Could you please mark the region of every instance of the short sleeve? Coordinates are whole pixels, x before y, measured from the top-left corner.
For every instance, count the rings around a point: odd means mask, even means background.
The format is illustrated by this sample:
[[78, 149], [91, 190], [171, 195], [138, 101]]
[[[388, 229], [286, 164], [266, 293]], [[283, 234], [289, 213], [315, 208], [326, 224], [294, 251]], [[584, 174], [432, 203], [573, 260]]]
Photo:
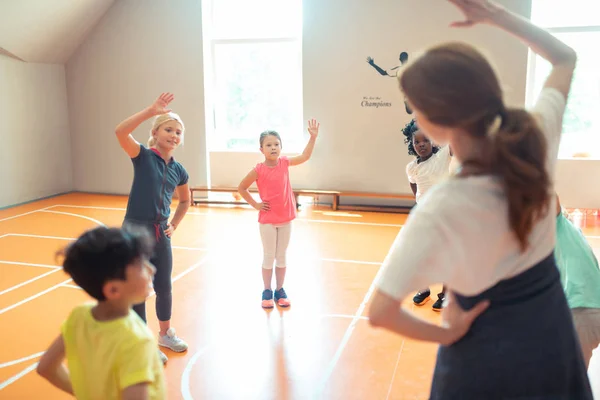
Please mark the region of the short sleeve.
[[445, 145], [438, 150], [438, 153], [435, 154], [436, 158], [436, 163], [438, 163], [442, 164], [444, 168], [447, 168], [450, 162], [450, 150], [449, 145]]
[[290, 161], [288, 157], [286, 156], [281, 156], [280, 158], [281, 166], [285, 168], [288, 168], [290, 164]]
[[132, 162], [135, 164], [147, 157], [147, 152], [149, 151], [151, 151], [141, 144], [139, 144], [140, 148], [140, 151], [136, 157], [131, 158]]
[[414, 184], [416, 184], [416, 180], [414, 178], [414, 161], [407, 164], [406, 168], [406, 172], [409, 183]]
[[181, 186], [187, 184], [189, 180], [189, 176], [186, 170], [182, 165], [181, 168], [180, 175], [180, 179], [178, 185], [179, 186]]
[[446, 283], [451, 274], [451, 261], [454, 257], [447, 252], [452, 251], [444, 228], [439, 219], [436, 215], [428, 212], [421, 212], [417, 209], [409, 217], [405, 225], [398, 234], [389, 251], [382, 265], [382, 274], [377, 284], [379, 290], [396, 299], [401, 301], [411, 293], [437, 283]]
[[555, 88], [547, 87], [542, 90], [538, 99], [531, 112], [539, 117], [540, 121], [540, 126], [547, 141], [548, 145], [548, 157], [551, 161], [557, 158], [562, 130], [563, 121], [566, 105], [566, 100], [562, 93]]
[[120, 389], [122, 390], [130, 386], [146, 382], [150, 383], [155, 380], [155, 376], [153, 366], [156, 364], [154, 358], [158, 356], [156, 349], [156, 345], [151, 339], [136, 340], [124, 345], [121, 351], [121, 356], [117, 369], [117, 373], [119, 380]]

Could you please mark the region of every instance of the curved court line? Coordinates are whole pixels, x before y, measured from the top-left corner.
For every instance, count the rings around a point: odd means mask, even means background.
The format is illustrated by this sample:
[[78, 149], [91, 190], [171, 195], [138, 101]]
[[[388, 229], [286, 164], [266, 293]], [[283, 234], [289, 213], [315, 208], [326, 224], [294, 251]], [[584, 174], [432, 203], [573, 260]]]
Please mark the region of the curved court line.
[[86, 219], [95, 223], [101, 226], [106, 226], [105, 224], [93, 218], [78, 214], [63, 212], [59, 211], [41, 210], [39, 211], [41, 212], [57, 214], [72, 216], [81, 218]]
[[[19, 284], [13, 286], [2, 291], [0, 291], [0, 295], [2, 295], [10, 292], [21, 287], [40, 279], [45, 277], [51, 274], [55, 273], [61, 269], [57, 268], [26, 281]], [[2, 367], [1, 363], [0, 365], [0, 369]]]
[[347, 329], [330, 363], [319, 384], [315, 394], [315, 398], [320, 398], [332, 373], [336, 366], [358, 322], [361, 318], [364, 310], [373, 292], [380, 277], [383, 272], [384, 268], [380, 267], [370, 286]]
[[192, 356], [188, 362], [182, 374], [181, 383], [181, 392], [184, 400], [193, 400], [191, 393], [190, 377], [192, 369], [198, 360], [208, 349], [211, 345], [207, 345], [201, 349]]
[[1, 383], [0, 384], [0, 390], [4, 389], [4, 388], [13, 383], [30, 372], [37, 368], [38, 363], [36, 362], [23, 370], [17, 374], [11, 377], [5, 381]]
[[41, 356], [45, 353], [43, 352], [39, 352], [19, 359], [7, 362], [0, 364], [0, 369], [3, 368], [18, 364]]

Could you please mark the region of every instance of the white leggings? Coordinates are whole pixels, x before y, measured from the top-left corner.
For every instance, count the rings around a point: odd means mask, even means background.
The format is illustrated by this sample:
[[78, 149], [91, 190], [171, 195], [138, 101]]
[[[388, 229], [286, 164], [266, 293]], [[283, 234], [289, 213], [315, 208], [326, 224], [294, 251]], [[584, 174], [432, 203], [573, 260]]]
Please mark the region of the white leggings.
[[272, 269], [274, 261], [276, 261], [276, 267], [281, 268], [286, 268], [286, 253], [291, 234], [291, 222], [281, 225], [263, 224], [259, 224], [261, 238], [262, 240], [264, 255], [262, 268], [267, 269]]

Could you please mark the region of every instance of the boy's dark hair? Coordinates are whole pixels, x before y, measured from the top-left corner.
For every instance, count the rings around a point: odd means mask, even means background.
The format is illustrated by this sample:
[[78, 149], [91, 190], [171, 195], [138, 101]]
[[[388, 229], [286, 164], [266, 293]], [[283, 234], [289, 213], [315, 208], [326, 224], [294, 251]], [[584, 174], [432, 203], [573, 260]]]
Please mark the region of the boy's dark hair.
[[102, 290], [105, 283], [110, 280], [124, 280], [126, 267], [140, 259], [149, 258], [152, 254], [154, 244], [153, 239], [147, 230], [140, 228], [117, 228], [99, 227], [85, 232], [74, 242], [57, 254], [64, 256], [63, 267], [64, 271], [71, 276], [74, 281], [91, 296], [100, 301], [106, 300]]
[[273, 136], [277, 138], [280, 142], [281, 148], [282, 146], [282, 140], [278, 132], [277, 132], [273, 130], [268, 130], [263, 132], [262, 132], [259, 139], [260, 146], [262, 149], [263, 143], [264, 141], [267, 136]]
[[[408, 145], [408, 154], [415, 157], [420, 158], [414, 148], [413, 141], [413, 137], [415, 133], [420, 130], [414, 118], [402, 129], [402, 132], [405, 137], [404, 143]], [[439, 150], [439, 147], [432, 145], [432, 153], [436, 154]]]

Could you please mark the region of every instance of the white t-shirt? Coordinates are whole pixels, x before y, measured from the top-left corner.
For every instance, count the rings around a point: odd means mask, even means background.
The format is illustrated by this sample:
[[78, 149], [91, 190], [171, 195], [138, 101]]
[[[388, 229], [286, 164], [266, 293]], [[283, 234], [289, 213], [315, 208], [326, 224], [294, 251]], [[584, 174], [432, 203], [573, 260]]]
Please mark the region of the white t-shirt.
[[450, 161], [449, 146], [444, 146], [436, 153], [432, 154], [432, 156], [424, 162], [418, 163], [416, 159], [410, 162], [406, 167], [406, 171], [409, 182], [417, 185], [416, 200], [417, 204], [420, 201], [422, 196], [434, 185], [449, 175], [449, 167]]
[[[555, 196], [552, 188], [552, 198], [548, 213], [536, 223], [529, 237], [530, 248], [522, 253], [519, 244], [508, 223], [506, 198], [499, 181], [492, 176], [472, 176], [449, 179], [433, 187], [413, 210], [394, 242], [382, 266], [383, 270], [377, 286], [381, 291], [399, 300], [403, 300], [417, 288], [444, 283], [452, 290], [465, 296], [474, 296], [492, 287], [500, 281], [517, 275], [532, 267], [553, 252], [555, 241]], [[560, 92], [552, 88], [544, 88], [532, 112], [537, 115], [548, 144], [547, 170], [553, 180], [566, 100]]]

